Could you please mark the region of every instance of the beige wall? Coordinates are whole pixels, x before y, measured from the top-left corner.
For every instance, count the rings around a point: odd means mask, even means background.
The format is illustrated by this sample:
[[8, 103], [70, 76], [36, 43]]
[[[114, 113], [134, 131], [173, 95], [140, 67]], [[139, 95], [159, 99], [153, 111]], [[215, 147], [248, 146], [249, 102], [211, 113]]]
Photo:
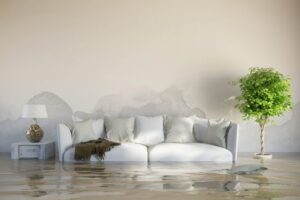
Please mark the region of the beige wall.
[[[65, 1], [51, 0], [46, 1], [32, 0], [17, 1], [9, 0], [0, 0], [0, 118], [3, 136], [13, 131], [7, 128], [6, 119], [16, 120], [20, 115], [22, 105], [35, 95], [43, 91], [49, 91], [61, 97], [74, 111], [79, 110], [92, 112], [102, 96], [113, 94], [125, 96], [141, 96], [147, 99], [150, 90], [158, 93], [170, 87], [177, 87], [189, 107], [201, 108], [209, 118], [224, 117], [241, 122], [242, 125], [241, 138], [241, 151], [258, 151], [258, 136], [252, 124], [242, 122], [238, 112], [233, 110], [233, 102], [223, 101], [231, 96], [239, 94], [237, 89], [226, 83], [245, 74], [250, 66], [273, 66], [293, 79], [293, 97], [297, 109], [282, 118], [278, 124], [269, 128], [274, 134], [267, 137], [270, 143], [267, 148], [271, 151], [300, 151], [299, 121], [300, 81], [300, 36], [300, 1], [284, 0], [223, 0], [202, 1], [198, 0], [117, 0], [94, 1], [74, 0]], [[9, 146], [2, 147], [0, 142], [0, 150], [7, 151]], [[23, 127], [18, 129], [15, 134], [22, 134]], [[18, 140], [16, 138], [10, 136], [11, 141]], [[250, 139], [253, 145], [246, 145]]]

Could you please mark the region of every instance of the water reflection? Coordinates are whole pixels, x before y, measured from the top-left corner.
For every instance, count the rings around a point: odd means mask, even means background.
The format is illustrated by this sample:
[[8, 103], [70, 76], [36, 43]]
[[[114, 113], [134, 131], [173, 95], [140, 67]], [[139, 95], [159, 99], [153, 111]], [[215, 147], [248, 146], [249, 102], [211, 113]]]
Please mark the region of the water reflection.
[[[33, 161], [14, 161], [0, 159], [1, 163], [0, 170], [0, 197], [4, 199], [19, 199], [13, 197], [28, 197], [28, 199], [35, 197], [50, 199], [57, 199], [62, 195], [67, 199], [79, 199], [87, 197], [96, 199], [100, 196], [104, 196], [109, 199], [116, 199], [112, 196], [135, 195], [135, 199], [147, 198], [154, 194], [161, 196], [166, 195], [166, 199], [171, 198], [172, 194], [183, 195], [182, 198], [190, 198], [185, 194], [196, 195], [205, 199], [227, 199], [239, 198], [256, 199], [265, 199], [280, 198], [289, 196], [300, 197], [299, 184], [300, 171], [298, 167], [300, 166], [300, 161], [282, 162], [264, 163], [269, 170], [253, 170], [246, 173], [233, 173], [233, 169], [237, 168], [227, 164], [207, 163], [151, 163], [150, 165], [143, 163], [95, 163], [63, 164], [52, 161], [51, 162]], [[247, 160], [238, 166], [249, 163], [253, 165], [254, 160]]]
[[46, 191], [41, 189], [44, 184], [43, 178], [45, 177], [39, 172], [31, 174], [30, 173], [27, 177], [27, 184], [30, 188], [29, 193], [30, 196], [35, 197], [39, 197], [47, 195], [47, 193]]
[[[162, 168], [167, 169], [174, 164], [164, 164], [160, 163], [157, 165], [148, 166], [141, 165], [137, 166], [131, 165], [133, 166], [128, 165], [125, 170], [120, 166], [114, 169], [114, 165], [107, 165], [103, 164], [93, 165], [83, 164], [67, 165], [64, 169], [70, 172], [76, 172], [77, 176], [73, 176], [71, 180], [72, 184], [76, 184], [76, 182], [81, 181], [83, 177], [86, 178], [99, 179], [97, 183], [101, 188], [111, 188], [118, 189], [122, 188], [133, 189], [144, 189], [162, 191], [194, 191], [205, 190], [230, 191], [237, 191], [241, 188], [241, 184], [238, 180], [238, 175], [227, 173], [227, 169], [211, 168], [210, 173], [208, 171], [199, 169], [197, 173], [191, 173], [181, 174], [182, 169], [176, 170], [169, 170], [169, 174], [166, 174], [158, 169]], [[206, 176], [218, 180], [203, 181], [202, 178]]]
[[262, 165], [248, 165], [250, 164], [246, 165], [232, 166], [233, 167], [229, 170], [228, 170], [230, 173], [242, 175], [250, 174], [261, 173], [265, 170], [267, 170], [267, 167], [266, 167]]
[[230, 181], [224, 181], [226, 182], [218, 181], [200, 182], [195, 182], [193, 185], [194, 188], [201, 189], [205, 189], [221, 191], [238, 191], [240, 188], [240, 183], [241, 182], [232, 180]]

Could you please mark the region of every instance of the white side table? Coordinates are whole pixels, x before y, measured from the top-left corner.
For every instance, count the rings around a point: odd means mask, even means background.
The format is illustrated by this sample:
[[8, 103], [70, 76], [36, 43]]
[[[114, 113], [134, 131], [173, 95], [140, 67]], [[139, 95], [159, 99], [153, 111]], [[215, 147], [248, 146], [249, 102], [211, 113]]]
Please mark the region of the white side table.
[[46, 160], [51, 158], [54, 157], [55, 151], [55, 142], [53, 141], [49, 141], [45, 142], [34, 143], [28, 142], [23, 142], [13, 143], [11, 146], [11, 159], [27, 159], [36, 158], [40, 160]]

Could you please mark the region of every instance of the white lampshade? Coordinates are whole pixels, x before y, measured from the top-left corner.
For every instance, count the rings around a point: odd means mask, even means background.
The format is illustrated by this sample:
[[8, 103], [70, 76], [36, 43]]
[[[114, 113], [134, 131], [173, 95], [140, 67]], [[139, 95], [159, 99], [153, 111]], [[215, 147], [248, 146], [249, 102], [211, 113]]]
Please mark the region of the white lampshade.
[[25, 104], [23, 108], [22, 115], [23, 118], [47, 118], [48, 116], [46, 108], [46, 106], [42, 104]]

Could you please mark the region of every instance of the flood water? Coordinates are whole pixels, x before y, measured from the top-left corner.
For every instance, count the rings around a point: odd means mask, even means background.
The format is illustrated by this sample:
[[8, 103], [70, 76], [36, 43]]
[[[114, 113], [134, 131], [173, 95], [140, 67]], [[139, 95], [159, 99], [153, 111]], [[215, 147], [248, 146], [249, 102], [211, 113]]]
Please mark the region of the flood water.
[[262, 165], [269, 169], [265, 170], [251, 172], [244, 174], [236, 174], [231, 171], [232, 165], [227, 163], [111, 163], [84, 163], [76, 164], [53, 161], [23, 160], [15, 161], [11, 161], [8, 154], [0, 154], [0, 199], [6, 200], [37, 199], [61, 200], [74, 199], [84, 199], [88, 200], [99, 199], [120, 199], [124, 200], [129, 199], [185, 199], [271, 199], [275, 200], [280, 199], [293, 200], [300, 199], [300, 154], [294, 154], [274, 155], [273, 159], [262, 162], [251, 158], [251, 154], [240, 157], [236, 166], [245, 165]]

